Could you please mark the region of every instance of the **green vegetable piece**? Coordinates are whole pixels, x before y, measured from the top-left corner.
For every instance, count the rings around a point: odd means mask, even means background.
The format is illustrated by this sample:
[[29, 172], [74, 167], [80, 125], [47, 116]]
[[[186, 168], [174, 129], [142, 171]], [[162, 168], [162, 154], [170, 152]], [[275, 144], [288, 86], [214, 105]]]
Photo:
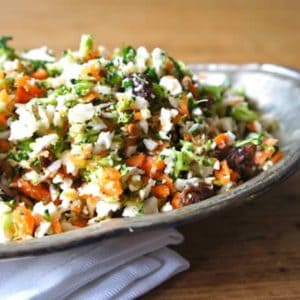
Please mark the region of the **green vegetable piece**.
[[176, 160], [174, 172], [177, 178], [181, 171], [188, 171], [189, 169], [189, 165], [191, 161], [191, 159], [188, 153], [184, 151], [179, 152], [178, 150], [176, 153]]
[[121, 53], [120, 53], [123, 58], [124, 62], [127, 63], [130, 61], [133, 61], [136, 56], [136, 50], [131, 46], [126, 46], [121, 49]]
[[90, 81], [84, 80], [77, 82], [73, 87], [77, 95], [82, 96], [84, 96], [91, 92], [94, 86], [94, 83]]
[[159, 81], [159, 79], [154, 68], [152, 67], [148, 67], [144, 73], [152, 82], [158, 83]]
[[51, 216], [48, 209], [46, 209], [44, 213], [44, 216], [43, 216], [46, 221], [50, 222], [51, 220]]
[[249, 108], [247, 103], [242, 103], [232, 107], [231, 111], [231, 115], [235, 120], [245, 122], [250, 122], [258, 119], [259, 117], [257, 113]]
[[123, 98], [117, 102], [116, 107], [117, 110], [121, 112], [131, 109], [132, 103], [133, 103], [133, 99], [125, 97]]
[[215, 97], [217, 101], [221, 101], [222, 96], [225, 90], [225, 86], [222, 85], [218, 86], [207, 85], [202, 87], [202, 93], [205, 95], [209, 94]]
[[2, 227], [4, 231], [5, 232], [9, 231], [11, 229], [12, 225], [12, 214], [11, 212], [7, 212], [3, 214], [1, 220], [2, 218]]
[[81, 36], [79, 52], [84, 56], [87, 56], [93, 49], [94, 40], [93, 42], [93, 36], [89, 34], [85, 34]]
[[258, 146], [262, 144], [264, 136], [262, 133], [251, 133], [246, 139], [241, 141], [237, 141], [235, 144], [235, 146], [239, 147], [250, 143], [254, 144]]
[[157, 99], [161, 100], [162, 99], [166, 98], [166, 92], [164, 88], [158, 84], [157, 83], [153, 83], [153, 88], [152, 86], [153, 93]]
[[117, 122], [119, 124], [125, 124], [129, 122], [130, 122], [133, 117], [133, 113], [119, 112]]
[[12, 40], [12, 37], [10, 36], [1, 36], [0, 39], [0, 56], [4, 56], [7, 59], [12, 60], [16, 57], [15, 52], [15, 50], [7, 45], [8, 42]]

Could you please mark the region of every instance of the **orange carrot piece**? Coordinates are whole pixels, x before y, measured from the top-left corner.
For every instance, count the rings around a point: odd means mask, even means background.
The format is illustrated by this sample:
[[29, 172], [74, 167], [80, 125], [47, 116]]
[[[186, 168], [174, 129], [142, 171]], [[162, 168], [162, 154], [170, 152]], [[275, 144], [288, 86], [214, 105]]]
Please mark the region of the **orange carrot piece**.
[[165, 184], [161, 184], [154, 186], [151, 188], [151, 192], [155, 197], [160, 198], [165, 198], [169, 196], [170, 195], [170, 191], [169, 187]]
[[219, 182], [223, 185], [224, 185], [230, 182], [230, 181], [234, 181], [234, 182], [238, 180], [239, 175], [229, 167], [227, 162], [226, 160], [222, 160], [220, 165], [220, 169], [214, 171], [214, 175]]
[[31, 74], [31, 77], [35, 79], [42, 80], [48, 78], [48, 74], [46, 70], [45, 69], [41, 69], [41, 68], [35, 71], [35, 72]]
[[43, 88], [39, 88], [38, 86], [31, 82], [29, 77], [28, 76], [24, 76], [22, 77], [16, 78], [16, 93], [15, 91], [16, 98], [16, 102], [19, 103], [25, 103], [35, 97], [39, 97], [44, 95], [45, 91]]
[[21, 178], [19, 178], [16, 183], [17, 187], [17, 189], [27, 196], [37, 201], [42, 201], [46, 203], [50, 202], [51, 200], [51, 198], [49, 190], [44, 186], [40, 184], [36, 185], [34, 185], [28, 181], [25, 180]]
[[23, 238], [27, 236], [32, 236], [35, 228], [35, 219], [32, 214], [30, 210], [23, 206], [18, 206], [13, 212], [12, 216], [12, 220], [15, 233], [18, 238]]
[[183, 207], [182, 206], [182, 204], [180, 200], [180, 193], [178, 192], [176, 192], [173, 197], [171, 201], [172, 207], [176, 209], [177, 208]]
[[264, 150], [258, 151], [255, 153], [254, 160], [256, 164], [260, 166], [264, 165], [265, 162], [272, 156], [273, 152], [274, 151], [270, 151], [270, 149], [266, 149]]
[[103, 193], [109, 196], [119, 196], [121, 195], [123, 191], [122, 186], [120, 181], [121, 175], [119, 171], [113, 168], [105, 168], [102, 173], [100, 178], [99, 181], [100, 188]]
[[139, 154], [136, 154], [127, 159], [127, 164], [130, 166], [141, 168], [143, 165], [146, 159], [146, 155], [142, 153], [137, 153]]
[[228, 136], [226, 133], [222, 133], [218, 135], [214, 138], [214, 142], [216, 143], [217, 148], [221, 149], [225, 149], [223, 148], [227, 147], [229, 141]]
[[141, 119], [142, 121], [142, 116], [141, 112], [135, 112], [134, 115], [134, 120], [140, 121]]
[[272, 162], [275, 163], [282, 159], [283, 155], [284, 154], [280, 151], [279, 151], [275, 153], [271, 159]]
[[62, 228], [60, 223], [58, 219], [57, 218], [53, 218], [51, 221], [52, 228], [54, 233], [60, 233], [62, 232]]
[[89, 93], [83, 97], [84, 101], [86, 102], [90, 102], [97, 98], [99, 96], [98, 93], [94, 92], [91, 92]]
[[189, 116], [187, 115], [189, 115], [188, 102], [188, 98], [189, 97], [185, 96], [179, 101], [179, 106], [181, 114]]

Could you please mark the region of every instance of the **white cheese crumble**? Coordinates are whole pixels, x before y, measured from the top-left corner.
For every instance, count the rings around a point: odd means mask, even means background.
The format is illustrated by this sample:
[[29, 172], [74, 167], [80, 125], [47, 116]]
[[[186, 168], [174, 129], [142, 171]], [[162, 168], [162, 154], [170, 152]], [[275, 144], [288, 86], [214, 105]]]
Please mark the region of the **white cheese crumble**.
[[110, 149], [111, 145], [112, 145], [112, 141], [114, 134], [114, 132], [110, 132], [108, 131], [106, 132], [100, 132], [100, 133], [97, 140], [95, 144], [94, 151], [96, 153], [102, 151], [102, 150], [106, 150]]
[[38, 238], [45, 236], [48, 233], [51, 228], [51, 222], [46, 221], [42, 221], [36, 229], [34, 235], [37, 239]]
[[90, 103], [86, 104], [78, 104], [71, 108], [68, 112], [68, 118], [70, 123], [83, 123], [93, 118], [94, 114], [95, 114], [95, 110], [94, 106]]
[[164, 64], [166, 56], [165, 52], [159, 48], [155, 48], [152, 52], [151, 55], [152, 59], [152, 63], [156, 72], [158, 76], [160, 76], [162, 75], [162, 71]]
[[110, 212], [114, 212], [118, 210], [121, 206], [122, 205], [118, 202], [108, 202], [101, 200], [102, 201], [98, 201], [96, 205], [96, 212], [98, 217], [103, 218], [108, 216]]
[[167, 90], [172, 96], [176, 96], [182, 92], [182, 87], [180, 83], [174, 76], [169, 75], [161, 78], [159, 84]]
[[21, 55], [22, 58], [29, 60], [37, 60], [49, 62], [53, 62], [55, 61], [55, 57], [54, 56], [49, 54], [49, 49], [45, 46], [42, 47], [33, 49], [26, 52], [23, 52]]
[[150, 57], [150, 55], [146, 48], [144, 47], [139, 47], [138, 49], [137, 47], [135, 61], [136, 63], [137, 71], [142, 73], [143, 72], [146, 70], [147, 66], [147, 61]]
[[104, 95], [108, 95], [112, 93], [112, 91], [111, 87], [104, 85], [96, 84], [94, 88], [94, 91], [100, 94]]
[[155, 150], [158, 144], [158, 143], [151, 139], [144, 139], [143, 142], [145, 146], [147, 149], [147, 150], [151, 151]]
[[32, 211], [33, 215], [39, 215], [43, 216], [45, 213], [47, 211], [51, 217], [57, 214], [57, 208], [53, 202], [50, 202], [46, 205], [42, 203], [44, 202], [37, 202], [34, 206]]
[[161, 129], [159, 132], [159, 134], [162, 139], [169, 139], [169, 137], [167, 135], [172, 128], [173, 127], [172, 118], [173, 118], [178, 115], [178, 111], [175, 109], [170, 109], [162, 108], [161, 110], [159, 119], [161, 124]]
[[173, 210], [173, 208], [170, 202], [166, 202], [161, 209], [162, 212], [167, 212]]
[[34, 143], [31, 144], [32, 150], [34, 150], [30, 153], [30, 157], [35, 157], [39, 152], [40, 154], [41, 150], [51, 145], [55, 145], [57, 142], [59, 138], [57, 134], [53, 133], [54, 134], [49, 134], [42, 137], [36, 139]]
[[196, 177], [191, 177], [193, 178], [186, 179], [182, 179], [180, 178], [176, 179], [175, 183], [175, 187], [177, 191], [182, 191], [185, 187], [192, 186], [197, 186], [200, 182], [201, 181], [200, 178]]
[[138, 215], [140, 211], [140, 207], [138, 206], [132, 205], [128, 205], [130, 206], [126, 206], [123, 211], [122, 216], [125, 217], [134, 217]]
[[32, 111], [32, 107], [29, 105], [18, 105], [18, 106], [15, 113], [19, 115], [19, 119], [12, 122], [11, 121], [10, 128], [10, 135], [9, 140], [13, 141], [16, 140], [21, 140], [26, 138], [30, 138], [38, 129], [38, 123], [33, 112]]

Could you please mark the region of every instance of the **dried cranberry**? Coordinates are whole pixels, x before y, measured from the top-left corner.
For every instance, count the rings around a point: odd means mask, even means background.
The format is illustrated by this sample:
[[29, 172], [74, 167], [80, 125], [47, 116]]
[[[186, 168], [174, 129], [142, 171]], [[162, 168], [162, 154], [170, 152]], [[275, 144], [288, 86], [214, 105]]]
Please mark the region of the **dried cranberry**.
[[146, 75], [141, 73], [135, 73], [133, 74], [128, 75], [130, 76], [125, 77], [132, 82], [133, 94], [137, 96], [143, 97], [147, 99], [149, 99], [152, 95], [153, 88], [152, 87], [152, 83]]
[[238, 172], [239, 172], [242, 177], [246, 178], [253, 177], [257, 172], [257, 167], [254, 161], [254, 158], [257, 147], [253, 144], [247, 144], [241, 147], [231, 148], [229, 151], [226, 157], [229, 167]]
[[213, 186], [203, 182], [202, 182], [197, 186], [190, 186], [185, 188], [180, 195], [180, 200], [181, 206], [184, 206], [199, 202], [214, 195], [215, 193]]

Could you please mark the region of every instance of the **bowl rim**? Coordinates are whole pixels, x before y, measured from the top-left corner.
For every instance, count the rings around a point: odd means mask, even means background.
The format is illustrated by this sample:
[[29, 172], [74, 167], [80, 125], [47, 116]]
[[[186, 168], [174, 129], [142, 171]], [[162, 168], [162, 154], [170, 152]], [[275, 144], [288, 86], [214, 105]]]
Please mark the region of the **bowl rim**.
[[[118, 218], [105, 221], [95, 225], [55, 235], [23, 241], [10, 242], [6, 244], [0, 244], [0, 259], [13, 258], [17, 258], [40, 255], [64, 250], [79, 246], [85, 245], [111, 237], [132, 232], [147, 230], [153, 230], [165, 227], [174, 227], [189, 222], [203, 218], [220, 210], [241, 204], [254, 198], [268, 189], [273, 185], [287, 178], [298, 170], [300, 166], [300, 145], [297, 145], [286, 153], [282, 160], [271, 168], [237, 187], [225, 193], [216, 195], [198, 203], [168, 212], [131, 218]], [[260, 64], [256, 63], [244, 64], [210, 63], [202, 64], [189, 64], [192, 70], [196, 71], [223, 72], [259, 72], [282, 76], [297, 80], [300, 84], [300, 71], [280, 65], [272, 64]]]

